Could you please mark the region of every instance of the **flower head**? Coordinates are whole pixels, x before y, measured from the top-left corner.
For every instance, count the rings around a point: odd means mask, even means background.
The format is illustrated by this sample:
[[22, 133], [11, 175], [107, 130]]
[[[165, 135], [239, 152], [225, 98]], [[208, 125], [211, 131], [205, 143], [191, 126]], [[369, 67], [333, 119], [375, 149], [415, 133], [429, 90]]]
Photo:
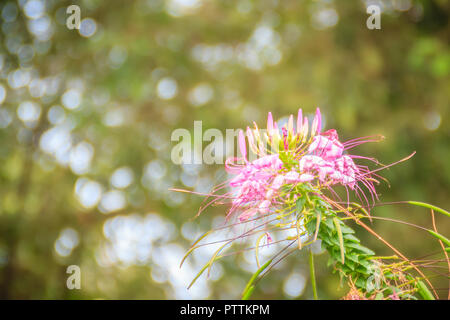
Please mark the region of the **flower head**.
[[[322, 117], [318, 107], [310, 127], [307, 117], [303, 117], [303, 111], [298, 109], [296, 128], [294, 128], [294, 118], [291, 114], [286, 125], [279, 129], [270, 111], [267, 118], [267, 128], [264, 133], [255, 124], [253, 129], [247, 128], [245, 137], [243, 131], [239, 131], [239, 147], [243, 158], [229, 158], [226, 163], [226, 170], [234, 176], [229, 183], [233, 196], [233, 205], [228, 215], [237, 210], [245, 211], [239, 216], [241, 220], [250, 216], [247, 208], [255, 208], [251, 216], [258, 214], [265, 214], [284, 201], [278, 197], [284, 193], [279, 192], [283, 186], [292, 187], [299, 184], [309, 184], [319, 191], [340, 185], [355, 191], [359, 198], [368, 199], [362, 190], [363, 186], [371, 193], [372, 199], [378, 198], [373, 184], [378, 182], [367, 167], [355, 164], [353, 158], [365, 158], [347, 154], [347, 150], [361, 143], [377, 140], [373, 137], [362, 139], [357, 139], [344, 143], [340, 142], [336, 129], [331, 129], [321, 133]], [[247, 141], [251, 151], [256, 154], [257, 160], [247, 161]]]
[[[227, 213], [227, 218], [236, 217], [237, 222], [215, 231], [234, 226], [244, 226], [245, 231], [239, 235], [219, 242], [225, 242], [216, 252], [209, 263], [209, 269], [224, 247], [238, 239], [249, 239], [256, 236], [255, 255], [258, 266], [258, 248], [289, 241], [280, 254], [296, 241], [299, 249], [320, 239], [324, 249], [331, 253], [330, 258], [341, 275], [345, 275], [350, 281], [355, 280], [354, 289], [347, 298], [356, 299], [365, 296], [359, 294], [358, 290], [366, 288], [365, 282], [373, 271], [375, 253], [359, 244], [360, 240], [353, 236], [354, 231], [345, 224], [339, 214], [343, 214], [358, 219], [353, 213], [362, 212], [370, 218], [368, 191], [374, 203], [378, 196], [374, 186], [381, 177], [375, 173], [394, 164], [372, 170], [367, 166], [356, 163], [361, 159], [379, 163], [374, 159], [349, 153], [351, 149], [365, 142], [379, 141], [382, 137], [378, 136], [363, 137], [342, 142], [336, 130], [332, 129], [322, 132], [322, 117], [318, 107], [311, 124], [299, 108], [295, 126], [293, 115], [289, 116], [287, 123], [279, 128], [270, 111], [267, 118], [267, 130], [260, 130], [255, 122], [254, 128], [239, 132], [238, 141], [241, 157], [233, 157], [226, 160], [225, 169], [232, 176], [229, 180], [215, 188], [210, 196], [216, 197], [200, 209], [199, 214], [208, 206], [220, 200], [230, 200], [231, 206]], [[339, 203], [346, 203], [340, 200], [336, 187], [346, 190], [347, 195], [346, 208]], [[188, 253], [200, 246], [199, 242], [210, 233], [209, 232], [198, 239]], [[359, 203], [350, 203], [350, 190], [359, 199]], [[398, 299], [396, 291], [387, 298]], [[358, 270], [356, 271], [354, 257], [358, 257]], [[262, 239], [266, 239], [266, 245], [260, 246]], [[226, 193], [218, 194], [218, 191], [225, 189]], [[353, 259], [345, 258], [350, 252]], [[413, 155], [399, 161], [406, 160]]]

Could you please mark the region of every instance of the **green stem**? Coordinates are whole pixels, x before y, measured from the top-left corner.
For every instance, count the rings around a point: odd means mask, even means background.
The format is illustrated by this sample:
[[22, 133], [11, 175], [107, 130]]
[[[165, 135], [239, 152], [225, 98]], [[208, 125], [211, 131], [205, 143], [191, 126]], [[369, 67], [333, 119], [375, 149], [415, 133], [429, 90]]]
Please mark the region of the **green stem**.
[[450, 240], [444, 236], [438, 233], [433, 231], [434, 230], [429, 230], [427, 231], [435, 237], [442, 241], [446, 246], [450, 246]]
[[249, 299], [253, 292], [255, 288], [253, 285], [252, 286], [248, 288], [249, 289], [245, 291], [242, 297], [242, 300], [249, 300]]
[[407, 203], [414, 205], [423, 207], [431, 209], [441, 213], [449, 217], [450, 217], [450, 213], [449, 212], [445, 210], [440, 208], [433, 205], [422, 202], [412, 201], [407, 201]]
[[254, 282], [256, 281], [258, 277], [261, 273], [263, 271], [272, 263], [272, 259], [271, 259], [268, 261], [261, 267], [256, 271], [250, 279], [245, 288], [242, 294], [242, 300], [248, 300], [252, 293], [255, 288], [254, 286]]
[[313, 253], [310, 249], [309, 252], [309, 257], [310, 273], [311, 281], [313, 292], [314, 300], [318, 300], [317, 290], [316, 283], [315, 275], [314, 260]]

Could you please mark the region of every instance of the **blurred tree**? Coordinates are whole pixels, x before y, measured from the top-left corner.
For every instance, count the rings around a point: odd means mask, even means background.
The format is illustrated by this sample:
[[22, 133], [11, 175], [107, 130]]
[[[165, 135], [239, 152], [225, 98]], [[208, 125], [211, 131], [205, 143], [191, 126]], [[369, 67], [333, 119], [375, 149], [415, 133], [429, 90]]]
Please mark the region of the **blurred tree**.
[[[319, 105], [326, 117], [326, 126], [339, 128], [343, 139], [373, 134], [383, 134], [387, 139], [382, 143], [361, 147], [361, 154], [372, 155], [386, 163], [397, 160], [416, 150], [414, 159], [383, 173], [392, 184], [379, 186], [383, 202], [412, 199], [426, 201], [449, 209], [448, 191], [450, 184], [448, 112], [450, 60], [448, 2], [435, 0], [349, 1], [242, 0], [238, 1], [172, 0], [100, 1], [12, 0], [0, 2], [0, 180], [0, 298], [126, 298], [149, 299], [180, 298], [237, 298], [255, 265], [253, 257], [246, 254], [228, 258], [216, 266], [210, 280], [203, 279], [188, 291], [186, 287], [210, 254], [207, 248], [180, 270], [178, 265], [186, 249], [196, 236], [219, 222], [224, 213], [213, 207], [199, 219], [191, 221], [201, 201], [200, 197], [170, 192], [169, 187], [182, 187], [204, 192], [225, 179], [222, 165], [176, 165], [171, 162], [171, 132], [178, 127], [193, 130], [193, 120], [203, 120], [203, 130], [244, 127], [254, 120], [261, 124], [268, 110], [280, 118], [302, 107], [310, 113]], [[300, 253], [279, 266], [280, 270], [266, 278], [254, 295], [258, 298], [311, 298], [304, 256]], [[414, 230], [378, 221], [374, 227], [414, 258], [439, 250], [438, 244], [426, 235], [413, 236]], [[339, 281], [325, 266], [326, 257], [319, 256], [318, 284], [320, 298], [337, 298], [345, 294], [345, 289], [338, 289]], [[429, 226], [429, 216], [425, 210], [401, 206], [384, 206], [376, 209], [376, 214], [401, 218]], [[381, 30], [367, 30], [366, 2], [382, 4]], [[82, 285], [80, 290], [68, 290], [66, 268], [73, 264], [81, 267]], [[73, 3], [81, 8], [81, 27], [70, 31], [66, 26], [66, 8]], [[390, 252], [375, 240], [361, 233], [364, 242], [381, 253]], [[441, 233], [448, 234], [449, 226], [438, 220]], [[449, 287], [444, 280], [437, 288]]]

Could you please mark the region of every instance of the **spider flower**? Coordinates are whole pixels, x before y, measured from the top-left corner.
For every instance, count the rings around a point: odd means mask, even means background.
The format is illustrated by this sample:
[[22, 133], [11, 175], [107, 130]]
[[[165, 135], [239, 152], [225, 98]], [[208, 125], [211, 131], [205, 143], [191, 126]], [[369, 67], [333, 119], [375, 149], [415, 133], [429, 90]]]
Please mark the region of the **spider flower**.
[[[259, 267], [258, 248], [289, 242], [268, 263], [297, 241], [299, 250], [317, 240], [323, 241], [321, 247], [330, 252], [330, 260], [336, 269], [351, 282], [355, 279], [354, 290], [346, 297], [352, 299], [366, 298], [359, 293], [366, 290], [366, 283], [374, 271], [372, 258], [375, 253], [359, 244], [360, 240], [353, 236], [354, 231], [345, 224], [339, 214], [344, 213], [352, 218], [356, 212], [363, 212], [370, 218], [370, 197], [373, 204], [378, 197], [374, 184], [380, 183], [377, 179], [381, 178], [376, 172], [408, 159], [415, 153], [395, 163], [372, 170], [367, 166], [358, 164], [359, 160], [368, 160], [380, 165], [375, 159], [354, 154], [350, 151], [355, 147], [367, 142], [379, 141], [384, 137], [378, 136], [362, 137], [342, 142], [335, 128], [322, 132], [322, 117], [318, 107], [311, 123], [303, 114], [302, 109], [298, 110], [296, 122], [293, 115], [289, 116], [287, 123], [280, 128], [269, 111], [267, 119], [267, 128], [261, 131], [255, 122], [253, 129], [247, 127], [245, 135], [241, 129], [238, 139], [241, 156], [227, 159], [225, 163], [225, 169], [231, 176], [229, 180], [214, 188], [205, 200], [205, 204], [199, 210], [199, 214], [207, 207], [220, 201], [230, 201], [231, 206], [227, 213], [227, 218], [234, 217], [237, 221], [206, 233], [198, 239], [186, 255], [203, 244], [198, 243], [211, 232], [239, 226], [245, 227], [231, 238], [209, 243], [222, 243], [208, 264], [210, 270], [212, 263], [221, 256], [221, 251], [237, 239], [257, 240], [254, 247], [256, 260]], [[335, 187], [346, 189], [347, 201], [342, 201]], [[359, 203], [350, 203], [350, 191], [360, 199]], [[395, 291], [389, 293], [388, 299], [398, 299], [399, 295]], [[274, 265], [293, 250], [280, 257]], [[265, 237], [266, 245], [260, 245]], [[348, 203], [346, 207], [339, 203]]]
[[[348, 195], [348, 188], [354, 191], [360, 199], [364, 198], [369, 207], [369, 201], [362, 188], [363, 187], [370, 192], [373, 202], [377, 196], [374, 184], [379, 182], [373, 177], [379, 177], [364, 166], [355, 164], [354, 159], [361, 158], [376, 161], [370, 158], [347, 154], [348, 150], [362, 143], [379, 140], [375, 137], [366, 137], [345, 142], [341, 142], [335, 128], [321, 133], [322, 117], [318, 107], [313, 120], [310, 126], [307, 117], [303, 117], [303, 111], [299, 109], [295, 127], [293, 114], [289, 118], [287, 124], [281, 128], [273, 120], [273, 115], [269, 112], [267, 120], [267, 128], [264, 133], [254, 123], [254, 129], [246, 128], [247, 138], [241, 130], [239, 136], [239, 146], [242, 157], [226, 159], [226, 170], [234, 176], [227, 185], [232, 189], [233, 204], [228, 215], [237, 210], [244, 212], [238, 217], [241, 222], [258, 214], [263, 215], [282, 204], [284, 193], [280, 192], [283, 186], [294, 186], [298, 184], [307, 183], [311, 185], [317, 190], [328, 189], [337, 195], [331, 187], [338, 185], [345, 186]], [[247, 160], [247, 141], [250, 150], [254, 152], [258, 158], [252, 161]]]

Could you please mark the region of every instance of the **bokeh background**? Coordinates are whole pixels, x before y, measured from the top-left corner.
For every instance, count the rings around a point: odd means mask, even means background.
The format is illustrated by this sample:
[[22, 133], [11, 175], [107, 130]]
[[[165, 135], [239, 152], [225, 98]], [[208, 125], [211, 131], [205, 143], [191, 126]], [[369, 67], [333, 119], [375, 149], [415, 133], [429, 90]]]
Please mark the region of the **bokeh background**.
[[[445, 0], [328, 1], [266, 0], [117, 0], [113, 1], [1, 0], [0, 11], [0, 299], [175, 299], [238, 298], [256, 265], [253, 253], [230, 256], [214, 265], [210, 279], [203, 277], [188, 291], [186, 287], [213, 252], [209, 247], [202, 248], [179, 270], [179, 262], [193, 240], [203, 232], [223, 222], [225, 207], [212, 207], [199, 218], [193, 219], [202, 200], [199, 196], [168, 191], [170, 187], [206, 192], [226, 178], [222, 165], [175, 165], [171, 160], [171, 133], [179, 127], [193, 131], [194, 120], [202, 120], [204, 129], [245, 128], [253, 119], [263, 127], [268, 110], [279, 120], [301, 107], [309, 114], [320, 106], [328, 128], [337, 128], [343, 140], [379, 133], [387, 137], [383, 142], [359, 147], [357, 152], [390, 163], [418, 151], [412, 159], [382, 173], [391, 184], [382, 183], [378, 188], [382, 201], [415, 200], [429, 202], [449, 210], [450, 165], [449, 96], [450, 83], [449, 2]], [[263, 299], [311, 299], [306, 256], [301, 251], [283, 262], [260, 283], [253, 297]], [[402, 225], [378, 221], [372, 226], [412, 259], [440, 251], [438, 243], [427, 234]], [[339, 277], [326, 267], [326, 254], [316, 256], [320, 298], [337, 299], [347, 292], [346, 286], [339, 287]], [[430, 227], [430, 214], [424, 209], [402, 205], [376, 207], [372, 214], [400, 219]], [[366, 6], [373, 3], [382, 6], [381, 30], [368, 30]], [[66, 28], [66, 7], [72, 4], [80, 5], [82, 22], [79, 31]], [[66, 267], [75, 264], [81, 267], [81, 290], [70, 290], [66, 286]], [[362, 242], [384, 256], [393, 254], [374, 238], [358, 229]], [[447, 279], [432, 278], [437, 289], [446, 298]], [[438, 230], [449, 236], [449, 222], [437, 215]]]

